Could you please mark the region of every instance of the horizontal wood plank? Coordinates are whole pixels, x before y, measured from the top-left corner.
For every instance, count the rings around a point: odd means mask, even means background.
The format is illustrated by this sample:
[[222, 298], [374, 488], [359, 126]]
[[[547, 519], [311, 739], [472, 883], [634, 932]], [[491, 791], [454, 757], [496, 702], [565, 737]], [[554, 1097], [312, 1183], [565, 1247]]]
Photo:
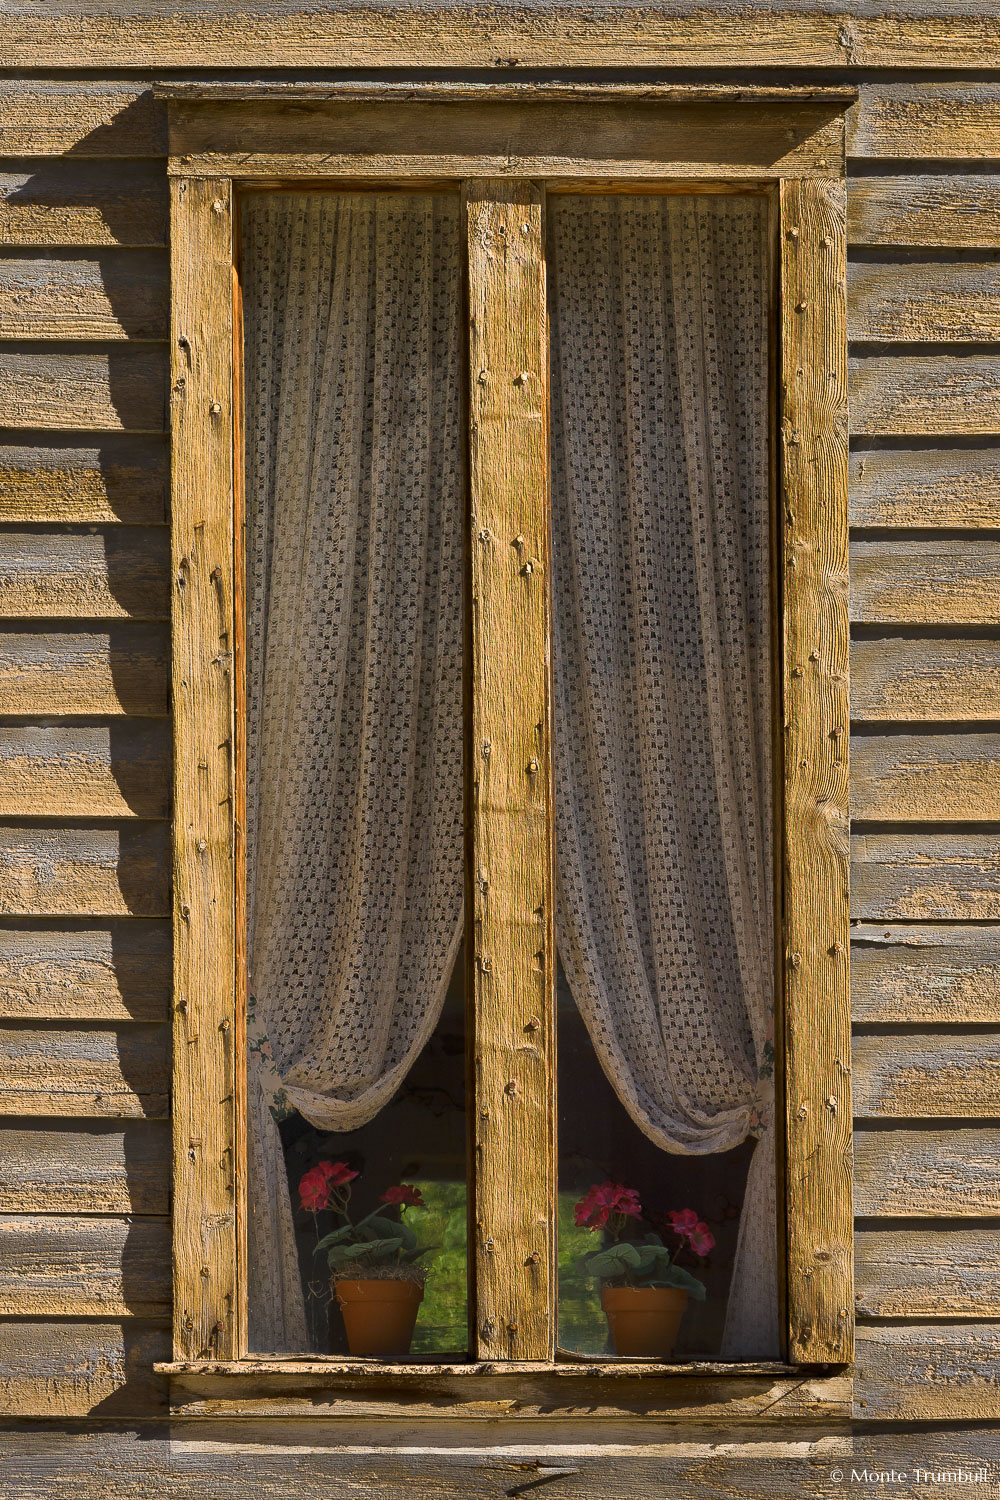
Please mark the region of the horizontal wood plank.
[[1000, 720], [1000, 641], [988, 639], [912, 639], [889, 637], [854, 640], [851, 655], [851, 713], [859, 723], [880, 720], [922, 722]]
[[853, 1045], [853, 1106], [857, 1119], [898, 1118], [902, 1119], [943, 1118], [983, 1119], [1000, 1116], [1000, 1033], [948, 1036], [939, 1035], [879, 1035], [856, 1035]]
[[851, 745], [851, 815], [857, 820], [891, 822], [1000, 822], [1000, 734], [923, 735], [893, 734], [889, 735], [854, 735]]
[[855, 539], [851, 549], [851, 616], [854, 623], [882, 624], [887, 623], [943, 625], [1000, 624], [1000, 540], [981, 538], [974, 540], [898, 539], [884, 540]]
[[0, 915], [53, 915], [166, 916], [170, 908], [170, 831], [166, 823], [138, 823], [116, 827], [62, 828], [10, 825], [0, 826]]
[[932, 1420], [948, 1422], [1000, 1419], [1000, 1383], [997, 1379], [997, 1363], [1000, 1358], [1000, 1324], [966, 1323], [953, 1325], [859, 1326], [857, 1332], [855, 1386], [857, 1415], [867, 1421], [888, 1420], [899, 1421]]
[[10, 247], [164, 247], [167, 242], [167, 188], [162, 163], [141, 161], [97, 161], [61, 156], [54, 159], [5, 160], [0, 168], [0, 244]]
[[69, 1322], [47, 1321], [22, 1322], [10, 1320], [0, 1323], [0, 1409], [5, 1415], [62, 1418], [92, 1415], [102, 1418], [155, 1416], [166, 1409], [165, 1382], [151, 1370], [170, 1343], [167, 1326], [133, 1319], [110, 1320]]
[[164, 349], [129, 344], [102, 350], [45, 346], [41, 347], [0, 345], [0, 426], [12, 429], [34, 429], [163, 432], [166, 427], [167, 358]]
[[904, 1229], [897, 1227], [859, 1230], [855, 1238], [856, 1304], [859, 1316], [870, 1318], [1000, 1318], [1000, 1230], [990, 1227], [955, 1227]]
[[166, 255], [157, 251], [110, 251], [86, 256], [56, 258], [49, 256], [0, 256], [0, 338], [36, 340], [162, 340], [167, 336], [168, 274]]
[[854, 449], [850, 459], [850, 514], [852, 526], [860, 528], [996, 528], [1000, 523], [1000, 450], [992, 446], [963, 449]]
[[36, 445], [0, 444], [0, 489], [3, 521], [8, 523], [27, 522], [162, 524], [168, 519], [169, 460], [166, 443], [158, 438], [109, 434], [102, 440], [81, 446], [78, 439]]
[[974, 1218], [1000, 1215], [1000, 1130], [993, 1128], [866, 1128], [862, 1121], [854, 1131], [854, 1185], [855, 1213], [860, 1217], [906, 1218]]
[[168, 1218], [93, 1218], [49, 1215], [32, 1216], [0, 1214], [0, 1317], [169, 1317], [171, 1304], [170, 1235]]
[[968, 435], [1000, 433], [1000, 355], [969, 355], [854, 355], [849, 361], [851, 431], [856, 435]]
[[23, 919], [7, 919], [0, 927], [0, 1018], [30, 1021], [57, 1019], [96, 1020], [166, 1020], [171, 990], [171, 933], [166, 921], [127, 919], [87, 924], [41, 924]]
[[170, 812], [170, 729], [166, 719], [115, 721], [103, 726], [44, 727], [0, 725], [0, 817], [122, 817], [163, 818]]
[[165, 1118], [169, 1111], [169, 1033], [165, 1025], [138, 1023], [118, 1027], [69, 1030], [50, 1026], [42, 1029], [10, 1024], [0, 1030], [0, 1115], [109, 1118]]
[[43, 617], [163, 619], [168, 618], [170, 591], [169, 537], [166, 528], [110, 527], [74, 531], [5, 531], [0, 536], [0, 619]]
[[850, 114], [848, 133], [848, 152], [850, 156], [922, 159], [987, 159], [1000, 157], [1000, 86], [993, 82], [953, 83], [882, 82], [865, 84], [858, 106]]
[[129, 623], [83, 633], [69, 629], [40, 632], [0, 632], [0, 713], [11, 715], [165, 715], [168, 707], [169, 643], [167, 626]]
[[927, 342], [934, 343], [988, 342], [1000, 336], [1000, 265], [990, 261], [937, 264], [874, 263], [867, 261], [848, 265], [848, 329], [850, 338], [863, 342]]
[[852, 177], [848, 189], [848, 242], [858, 246], [900, 246], [958, 248], [1000, 248], [1000, 175], [952, 172], [939, 175], [902, 174]]
[[852, 916], [861, 920], [1000, 921], [1000, 835], [989, 833], [935, 833], [866, 834], [852, 836], [851, 893]]
[[119, 1123], [80, 1119], [70, 1127], [53, 1128], [51, 1123], [0, 1125], [0, 1212], [15, 1213], [163, 1215], [168, 1211], [170, 1198], [171, 1148], [170, 1127], [166, 1121], [130, 1120]]
[[[145, 84], [21, 79], [0, 80], [0, 154], [4, 157], [47, 157], [68, 154], [84, 157], [138, 157], [163, 156], [166, 148], [166, 111]], [[29, 66], [42, 66], [40, 59]]]
[[878, 926], [859, 923], [852, 929], [851, 968], [853, 1017], [857, 1023], [1000, 1024], [1000, 927]]

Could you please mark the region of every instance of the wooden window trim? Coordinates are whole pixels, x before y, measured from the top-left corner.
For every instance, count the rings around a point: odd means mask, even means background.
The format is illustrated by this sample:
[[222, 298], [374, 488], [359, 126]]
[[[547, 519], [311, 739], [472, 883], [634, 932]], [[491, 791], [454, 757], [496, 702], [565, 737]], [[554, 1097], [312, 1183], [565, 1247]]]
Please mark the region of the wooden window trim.
[[[476, 449], [476, 408], [520, 435], [508, 454], [540, 506], [546, 495], [544, 303], [539, 189], [768, 191], [776, 208], [779, 342], [777, 392], [781, 657], [783, 912], [779, 1054], [784, 1060], [788, 1364], [711, 1366], [711, 1379], [775, 1379], [809, 1365], [846, 1366], [853, 1353], [847, 878], [847, 482], [844, 113], [855, 93], [845, 89], [513, 88], [251, 89], [178, 85], [159, 91], [170, 100], [175, 778], [174, 867], [174, 1361], [158, 1367], [178, 1380], [340, 1380], [372, 1368], [361, 1361], [246, 1358], [244, 1151], [238, 892], [237, 712], [234, 500], [239, 487], [234, 220], [238, 189], [283, 185], [411, 185], [465, 181], [471, 255], [511, 215], [532, 225], [515, 306], [496, 288], [469, 346], [473, 366], [510, 362], [533, 373], [514, 395], [472, 378], [471, 468], [477, 532], [523, 534], [526, 559], [541, 563], [533, 604], [516, 625], [511, 569], [474, 545], [473, 564], [496, 630], [547, 630], [547, 521], [512, 509], [514, 493], [494, 450]], [[542, 1148], [518, 1239], [538, 1239], [532, 1292], [519, 1291], [518, 1330], [504, 1325], [504, 1296], [524, 1270], [475, 1248], [473, 1274], [477, 1335], [470, 1363], [449, 1369], [452, 1381], [533, 1372], [565, 1388], [566, 1375], [622, 1377], [627, 1366], [557, 1365], [552, 1340], [553, 1233], [531, 1211], [554, 1181], [551, 1069], [539, 1068], [552, 1028], [550, 981], [528, 972], [526, 951], [518, 957], [524, 1005], [541, 1023], [533, 1061], [518, 1081]], [[520, 802], [534, 830], [518, 857], [535, 859], [549, 835], [548, 683], [538, 680], [524, 723], [545, 725], [533, 753], [521, 729], [509, 731], [504, 763], [528, 784]], [[492, 1094], [525, 1046], [508, 1037], [477, 1089], [477, 1100]], [[551, 954], [550, 858], [542, 857], [543, 952]], [[498, 1211], [499, 1186], [480, 1175], [477, 1218]], [[475, 836], [501, 847], [512, 831], [482, 822]], [[682, 1381], [708, 1366], [642, 1366]], [[399, 1365], [398, 1378], [425, 1378], [424, 1367]], [[496, 941], [511, 943], [514, 924], [507, 920]], [[476, 966], [481, 1005], [489, 978]], [[512, 1147], [511, 1126], [493, 1160]], [[499, 718], [478, 737], [504, 733]]]

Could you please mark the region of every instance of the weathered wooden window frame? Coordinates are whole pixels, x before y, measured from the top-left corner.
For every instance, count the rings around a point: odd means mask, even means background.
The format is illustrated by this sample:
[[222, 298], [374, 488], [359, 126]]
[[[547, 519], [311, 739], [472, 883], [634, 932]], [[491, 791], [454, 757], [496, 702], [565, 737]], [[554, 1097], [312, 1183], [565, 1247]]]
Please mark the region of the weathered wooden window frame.
[[[472, 616], [473, 745], [491, 742], [488, 768], [469, 763], [480, 792], [471, 816], [476, 1013], [492, 1016], [492, 1045], [477, 1048], [473, 1108], [490, 1140], [476, 1175], [472, 1352], [467, 1365], [413, 1367], [412, 1376], [601, 1375], [597, 1368], [555, 1362], [553, 1051], [548, 637], [547, 398], [543, 207], [546, 190], [766, 192], [773, 206], [776, 285], [775, 473], [782, 744], [778, 796], [782, 840], [778, 1100], [783, 1099], [787, 1363], [711, 1367], [722, 1374], [792, 1375], [800, 1365], [846, 1366], [852, 1358], [853, 1328], [847, 880], [848, 621], [844, 118], [853, 90], [587, 86], [314, 88], [169, 86], [172, 302], [174, 814], [174, 1360], [170, 1365], [178, 1409], [198, 1410], [212, 1381], [225, 1374], [287, 1382], [364, 1378], [365, 1361], [250, 1358], [246, 1346], [241, 883], [239, 611], [233, 607], [240, 549], [234, 509], [240, 493], [239, 302], [234, 255], [238, 192], [252, 187], [464, 184], [470, 285], [469, 400]], [[514, 693], [495, 670], [498, 641], [533, 665]], [[528, 1138], [538, 1145], [512, 1198], [507, 1164]], [[615, 1365], [617, 1392], [623, 1377], [709, 1368]], [[663, 1416], [676, 1385], [653, 1401], [645, 1385], [641, 1409]], [[371, 1365], [383, 1379], [407, 1381], [411, 1372]], [[508, 972], [499, 1005], [498, 961]]]

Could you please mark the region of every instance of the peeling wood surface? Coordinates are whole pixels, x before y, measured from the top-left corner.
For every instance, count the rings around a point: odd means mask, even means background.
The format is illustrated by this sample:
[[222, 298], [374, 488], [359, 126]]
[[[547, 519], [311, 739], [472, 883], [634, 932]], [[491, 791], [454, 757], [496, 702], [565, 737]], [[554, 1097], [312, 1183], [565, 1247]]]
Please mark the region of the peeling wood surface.
[[6, 1416], [78, 1417], [89, 1414], [101, 1418], [156, 1415], [166, 1410], [165, 1382], [152, 1372], [152, 1365], [169, 1345], [169, 1332], [164, 1325], [132, 1319], [121, 1321], [0, 1321], [0, 1408]]
[[166, 356], [160, 349], [128, 344], [98, 350], [9, 345], [0, 346], [0, 425], [13, 429], [51, 428], [58, 430], [140, 431], [157, 432], [165, 430], [167, 371]]
[[1000, 1230], [993, 1227], [859, 1230], [855, 1238], [856, 1304], [859, 1315], [868, 1318], [1000, 1318]]
[[[850, 156], [921, 159], [987, 159], [1000, 157], [1000, 86], [993, 82], [925, 83], [880, 82], [866, 85], [861, 105], [852, 112], [848, 133], [848, 152]], [[934, 46], [928, 33], [928, 64]], [[989, 67], [985, 60], [979, 64], [969, 63], [973, 67]]]
[[848, 322], [850, 337], [856, 341], [953, 343], [990, 341], [1000, 336], [1000, 265], [992, 261], [965, 261], [960, 264], [912, 264], [860, 262], [848, 266]]
[[1000, 834], [912, 833], [855, 835], [852, 839], [852, 916], [863, 920], [1000, 921]]
[[78, 447], [79, 440], [50, 441], [44, 446], [0, 445], [0, 488], [3, 522], [118, 523], [145, 524], [165, 523], [168, 515], [168, 454], [164, 441], [153, 437], [141, 438], [111, 434]]
[[119, 1122], [76, 1119], [69, 1128], [48, 1122], [11, 1124], [0, 1121], [0, 1213], [164, 1215], [170, 1207], [170, 1127], [166, 1121], [134, 1120]]
[[0, 817], [121, 817], [162, 818], [168, 816], [170, 800], [170, 730], [165, 720], [148, 720], [118, 720], [102, 726], [48, 728], [0, 725]]
[[946, 173], [915, 175], [856, 176], [850, 179], [848, 197], [848, 230], [850, 243], [857, 246], [880, 245], [955, 248], [1000, 248], [1000, 176], [992, 174]]
[[113, 162], [89, 161], [77, 158], [7, 160], [0, 171], [0, 243], [10, 247], [164, 247], [167, 242], [167, 190], [162, 163], [118, 160]]
[[891, 822], [1000, 822], [1000, 733], [939, 735], [857, 735], [852, 738], [851, 814], [856, 820]]
[[168, 707], [169, 654], [167, 626], [131, 623], [94, 629], [84, 634], [75, 629], [0, 632], [0, 713], [14, 715], [166, 715]]
[[923, 1118], [982, 1119], [1000, 1116], [1000, 1034], [951, 1036], [937, 1035], [879, 1035], [855, 1036], [853, 1046], [853, 1078], [855, 1115], [859, 1118]]
[[[57, 157], [71, 152], [75, 157], [148, 157], [166, 154], [166, 113], [163, 104], [154, 98], [146, 83], [129, 83], [39, 80], [25, 78], [0, 80], [0, 153], [4, 157]], [[27, 67], [45, 66], [37, 54]], [[110, 65], [115, 69], [124, 65], [124, 58]], [[78, 54], [76, 68], [88, 54]], [[10, 55], [5, 53], [5, 65], [10, 67]]]
[[907, 528], [996, 528], [1000, 523], [1000, 452], [995, 445], [962, 449], [855, 449], [850, 459], [851, 524], [856, 527]]
[[925, 722], [1000, 720], [1000, 641], [987, 638], [906, 638], [887, 637], [854, 640], [851, 655], [851, 709], [855, 720], [869, 722], [877, 720]]
[[70, 1031], [53, 1027], [42, 1029], [9, 1024], [0, 1031], [0, 1115], [17, 1116], [163, 1118], [169, 1113], [169, 1034], [164, 1025], [138, 1023], [111, 1029], [90, 1028]]
[[74, 531], [6, 532], [0, 555], [0, 619], [40, 617], [166, 619], [169, 613], [169, 537], [165, 528], [111, 527]]
[[1000, 1383], [997, 1379], [997, 1367], [1000, 1356], [1000, 1325], [987, 1323], [967, 1323], [950, 1325], [860, 1326], [857, 1331], [856, 1415], [867, 1421], [880, 1420], [996, 1421], [1000, 1414]]
[[6, 919], [0, 927], [0, 1018], [27, 1021], [58, 1019], [162, 1021], [167, 1018], [171, 984], [171, 937], [168, 922], [127, 918], [83, 925], [31, 922], [24, 919]]
[[0, 1214], [0, 1316], [81, 1317], [169, 1317], [171, 1302], [170, 1226], [168, 1218], [87, 1218], [49, 1215], [37, 1216]]
[[1000, 539], [953, 540], [906, 539], [854, 541], [851, 553], [851, 619], [857, 623], [958, 624], [1000, 624]]
[[854, 1132], [854, 1184], [856, 1213], [860, 1216], [903, 1218], [972, 1218], [1000, 1215], [1000, 1132], [992, 1128], [951, 1128], [934, 1126], [907, 1129], [859, 1128]]
[[875, 355], [853, 356], [850, 361], [851, 431], [857, 435], [974, 435], [1000, 432], [1000, 355]]
[[163, 916], [169, 913], [169, 828], [163, 823], [140, 823], [118, 827], [62, 828], [10, 825], [0, 826], [0, 915], [54, 915]]
[[852, 1012], [856, 1023], [1000, 1024], [1000, 929], [988, 927], [878, 926], [858, 924], [852, 928]]
[[114, 340], [161, 340], [166, 337], [168, 294], [166, 257], [158, 251], [109, 251], [89, 257], [0, 256], [0, 339]]

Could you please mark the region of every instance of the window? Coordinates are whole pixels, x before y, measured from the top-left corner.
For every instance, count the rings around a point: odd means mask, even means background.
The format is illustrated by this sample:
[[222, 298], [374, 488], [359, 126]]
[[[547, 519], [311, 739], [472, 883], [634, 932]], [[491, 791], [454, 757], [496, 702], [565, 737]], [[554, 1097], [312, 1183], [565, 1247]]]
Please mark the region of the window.
[[[750, 1181], [736, 1270], [722, 1277], [679, 1359], [712, 1357], [730, 1304], [724, 1357], [841, 1363], [850, 1358], [850, 1137], [846, 928], [846, 461], [842, 92], [694, 99], [681, 91], [551, 99], [462, 92], [422, 100], [306, 99], [292, 116], [259, 99], [191, 99], [177, 89], [172, 107], [176, 609], [176, 1353], [179, 1362], [315, 1352], [325, 1329], [296, 1315], [309, 1255], [296, 1246], [287, 1189], [321, 1158], [365, 1169], [355, 1191], [366, 1214], [411, 1159], [449, 1245], [448, 1296], [427, 1296], [416, 1351], [469, 1365], [607, 1358], [595, 1296], [576, 1272], [590, 1232], [571, 1223], [588, 1178], [635, 1163], [647, 1209], [687, 1208], [667, 1187]], [[428, 1089], [449, 1069], [455, 1086], [430, 1135], [400, 1105], [400, 1082], [436, 1047]], [[461, 1308], [465, 1184], [469, 1185], [468, 1342]], [[282, 1131], [268, 1108], [283, 1087], [303, 1125]], [[775, 1055], [778, 1113], [763, 1098]], [[245, 413], [232, 382], [245, 350]]]

